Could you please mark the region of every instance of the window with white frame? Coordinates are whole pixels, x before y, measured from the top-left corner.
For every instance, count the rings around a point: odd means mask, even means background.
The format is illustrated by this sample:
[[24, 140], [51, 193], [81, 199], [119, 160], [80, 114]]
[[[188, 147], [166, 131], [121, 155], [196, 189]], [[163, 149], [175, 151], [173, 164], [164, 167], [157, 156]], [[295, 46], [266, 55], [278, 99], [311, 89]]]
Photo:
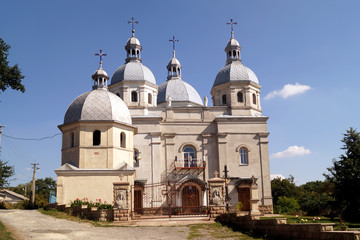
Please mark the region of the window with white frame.
[[240, 165], [248, 165], [248, 152], [247, 148], [243, 147], [241, 148], [240, 149]]

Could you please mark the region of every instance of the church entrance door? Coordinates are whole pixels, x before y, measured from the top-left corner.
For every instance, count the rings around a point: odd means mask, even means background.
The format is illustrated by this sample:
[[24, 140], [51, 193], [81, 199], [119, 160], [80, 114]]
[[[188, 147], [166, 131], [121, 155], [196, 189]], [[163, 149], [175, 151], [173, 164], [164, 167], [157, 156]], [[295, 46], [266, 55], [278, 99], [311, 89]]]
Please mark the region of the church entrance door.
[[240, 210], [245, 211], [250, 211], [250, 188], [238, 188], [238, 201], [241, 201], [243, 205], [242, 209]]
[[200, 202], [200, 198], [199, 191], [196, 186], [190, 185], [189, 186], [185, 186], [182, 191], [182, 209], [184, 214], [197, 213], [198, 213], [201, 211]]

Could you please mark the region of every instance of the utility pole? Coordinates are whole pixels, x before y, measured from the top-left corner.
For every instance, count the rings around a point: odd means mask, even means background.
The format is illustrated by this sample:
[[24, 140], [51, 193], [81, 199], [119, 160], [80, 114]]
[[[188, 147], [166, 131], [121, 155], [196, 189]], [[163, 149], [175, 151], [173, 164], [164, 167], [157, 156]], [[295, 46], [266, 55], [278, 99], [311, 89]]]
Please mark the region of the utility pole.
[[225, 177], [225, 195], [226, 207], [226, 211], [229, 212], [229, 201], [230, 199], [228, 191], [228, 177], [227, 172], [228, 174], [227, 165], [224, 165], [224, 171], [223, 171], [225, 174], [224, 173]]
[[36, 166], [40, 164], [38, 163], [34, 163], [30, 165], [33, 165], [33, 173], [32, 184], [31, 197], [32, 205], [34, 208], [35, 200], [35, 179], [36, 171], [40, 169], [41, 168], [39, 168]]
[[1, 150], [1, 139], [2, 127], [6, 127], [5, 126], [0, 124], [0, 152]]

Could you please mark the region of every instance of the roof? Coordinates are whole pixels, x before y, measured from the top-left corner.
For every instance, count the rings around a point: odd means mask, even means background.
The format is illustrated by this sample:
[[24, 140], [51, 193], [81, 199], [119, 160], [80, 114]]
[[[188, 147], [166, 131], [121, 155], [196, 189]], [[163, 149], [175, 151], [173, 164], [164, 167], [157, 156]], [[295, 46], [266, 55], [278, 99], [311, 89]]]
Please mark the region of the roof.
[[1, 189], [0, 192], [0, 194], [5, 194], [5, 193], [9, 195], [11, 195], [18, 198], [23, 200], [27, 200], [29, 198], [26, 198], [26, 197], [22, 195], [6, 189]]
[[156, 85], [156, 81], [154, 76], [150, 69], [148, 68], [139, 61], [131, 61], [121, 66], [116, 70], [111, 79], [111, 84], [114, 84], [121, 81], [128, 80], [133, 80], [135, 81], [140, 80], [144, 80]]
[[229, 82], [242, 81], [249, 81], [249, 80], [257, 84], [259, 84], [258, 78], [257, 77], [253, 71], [249, 68], [245, 66], [239, 61], [234, 61], [230, 63], [221, 68], [216, 77], [213, 87]]
[[127, 124], [132, 125], [131, 115], [125, 103], [121, 99], [121, 98], [105, 89], [99, 89], [84, 93], [78, 97], [71, 103], [66, 112], [64, 120], [64, 124], [65, 124], [81, 120], [113, 120], [121, 122]]
[[170, 95], [172, 103], [173, 102], [184, 102], [184, 106], [191, 105], [198, 105], [203, 106], [203, 103], [201, 98], [197, 91], [189, 84], [184, 81], [180, 78], [175, 78], [168, 80], [160, 85], [159, 87], [158, 98], [157, 103], [159, 104], [167, 101], [167, 100]]

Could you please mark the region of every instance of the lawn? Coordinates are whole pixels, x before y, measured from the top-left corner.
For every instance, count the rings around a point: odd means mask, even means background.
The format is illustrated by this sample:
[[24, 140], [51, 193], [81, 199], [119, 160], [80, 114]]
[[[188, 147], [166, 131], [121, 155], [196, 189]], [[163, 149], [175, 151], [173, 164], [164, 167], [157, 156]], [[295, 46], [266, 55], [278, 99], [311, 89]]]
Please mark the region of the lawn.
[[[321, 218], [314, 221], [313, 222], [314, 216], [303, 216], [287, 215], [283, 215], [283, 217], [287, 219], [287, 223], [289, 224], [300, 223], [305, 223], [303, 224], [310, 223], [335, 223], [334, 230], [344, 230], [347, 228], [360, 228], [360, 223], [347, 222], [343, 222], [338, 218], [331, 219], [326, 217], [319, 217]], [[273, 219], [278, 218], [280, 217], [260, 217], [260, 219]], [[304, 222], [301, 222], [301, 219], [306, 220], [308, 220]]]
[[220, 223], [214, 223], [212, 224], [198, 224], [190, 225], [189, 228], [190, 232], [189, 233], [188, 239], [194, 239], [192, 240], [201, 239], [227, 239], [248, 240], [259, 240], [264, 238], [254, 238], [247, 235], [238, 231], [236, 231], [224, 225], [224, 226]]
[[7, 231], [5, 227], [1, 221], [0, 223], [0, 239], [3, 240], [13, 240], [15, 239], [11, 237], [11, 233]]

